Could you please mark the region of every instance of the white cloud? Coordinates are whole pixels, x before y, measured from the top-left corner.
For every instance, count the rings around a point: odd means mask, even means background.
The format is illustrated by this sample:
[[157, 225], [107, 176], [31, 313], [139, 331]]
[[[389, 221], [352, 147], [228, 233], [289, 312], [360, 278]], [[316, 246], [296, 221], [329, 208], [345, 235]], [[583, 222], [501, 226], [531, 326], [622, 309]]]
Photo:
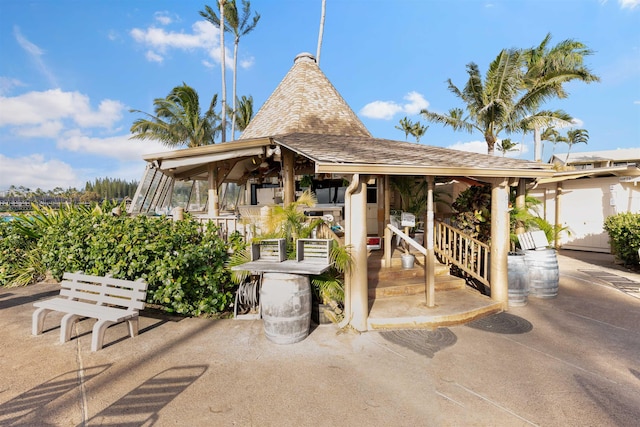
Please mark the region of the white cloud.
[[118, 121], [122, 119], [122, 113], [126, 106], [118, 101], [108, 99], [101, 101], [97, 111], [91, 108], [89, 97], [78, 92], [65, 92], [59, 89], [54, 89], [40, 92], [30, 92], [13, 97], [0, 97], [0, 127], [8, 125], [19, 126], [27, 126], [31, 125], [40, 126], [44, 123], [66, 119], [72, 120], [81, 127], [97, 127], [110, 128]]
[[54, 75], [45, 64], [42, 58], [44, 51], [36, 45], [23, 36], [18, 26], [14, 26], [14, 36], [17, 42], [22, 48], [32, 59], [35, 63], [38, 69], [48, 80], [51, 86], [58, 87], [57, 80]]
[[24, 126], [16, 128], [13, 133], [21, 137], [28, 138], [55, 138], [63, 130], [64, 126], [62, 122], [55, 120], [47, 121], [34, 126]]
[[424, 99], [423, 95], [413, 90], [403, 97], [403, 99], [409, 101], [401, 105], [393, 101], [374, 101], [365, 105], [360, 111], [361, 115], [368, 118], [375, 119], [389, 120], [399, 113], [404, 113], [410, 115], [416, 115], [423, 109], [428, 107], [429, 103]]
[[16, 87], [27, 86], [23, 82], [18, 79], [0, 76], [0, 96], [7, 94]]
[[[130, 31], [131, 37], [137, 42], [149, 48], [145, 55], [147, 59], [152, 62], [161, 62], [170, 49], [185, 51], [202, 50], [216, 63], [220, 63], [221, 51], [219, 43], [219, 32], [212, 24], [205, 20], [194, 22], [191, 33], [168, 31], [162, 28], [152, 26], [145, 29], [135, 28]], [[231, 69], [233, 66], [233, 59], [229, 50], [225, 48], [225, 65]], [[253, 62], [244, 62], [243, 68], [250, 66]], [[213, 66], [207, 61], [203, 61], [203, 64], [208, 67]]]
[[150, 50], [146, 52], [145, 56], [149, 62], [156, 62], [160, 63], [163, 62], [164, 58], [164, 57], [158, 54], [151, 50]]
[[172, 23], [173, 19], [170, 15], [168, 11], [159, 11], [154, 14], [154, 19], [162, 25], [168, 25]]
[[415, 115], [419, 113], [422, 109], [426, 109], [429, 105], [429, 104], [420, 93], [413, 91], [408, 93], [403, 99], [409, 101], [409, 103], [405, 104], [403, 108], [406, 113], [411, 115]]
[[477, 141], [461, 142], [457, 142], [454, 144], [447, 147], [448, 148], [468, 152], [484, 154], [487, 154], [487, 145], [485, 141], [481, 141], [475, 140]]
[[622, 9], [626, 9], [627, 8], [632, 10], [639, 6], [640, 4], [640, 0], [618, 0], [618, 2]]
[[0, 154], [0, 182], [10, 185], [17, 185], [26, 187], [33, 190], [40, 188], [46, 191], [58, 187], [66, 188], [70, 187], [74, 187], [78, 188], [81, 184], [73, 168], [68, 164], [56, 159], [45, 159], [41, 154], [33, 154], [25, 157], [11, 158]]
[[368, 104], [367, 104], [360, 110], [360, 114], [367, 118], [388, 120], [392, 119], [394, 115], [402, 111], [402, 107], [394, 102], [388, 101], [374, 101]]
[[68, 132], [62, 137], [57, 140], [57, 148], [76, 152], [87, 153], [99, 156], [117, 159], [123, 161], [129, 161], [141, 159], [144, 154], [146, 154], [169, 151], [169, 149], [158, 142], [150, 141], [131, 140], [129, 134], [116, 136], [105, 138], [93, 137], [82, 133], [78, 130], [74, 130]]

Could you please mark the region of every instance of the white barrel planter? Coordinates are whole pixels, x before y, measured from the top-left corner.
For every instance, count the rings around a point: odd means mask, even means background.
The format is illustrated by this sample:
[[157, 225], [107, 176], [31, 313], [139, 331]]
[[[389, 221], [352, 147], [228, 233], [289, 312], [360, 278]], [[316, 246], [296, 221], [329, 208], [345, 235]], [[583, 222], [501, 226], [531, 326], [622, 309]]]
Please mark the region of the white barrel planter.
[[529, 287], [529, 295], [538, 298], [552, 298], [557, 296], [559, 286], [559, 270], [557, 256], [555, 249], [545, 248], [544, 249], [528, 250], [525, 253], [525, 262], [528, 271]]

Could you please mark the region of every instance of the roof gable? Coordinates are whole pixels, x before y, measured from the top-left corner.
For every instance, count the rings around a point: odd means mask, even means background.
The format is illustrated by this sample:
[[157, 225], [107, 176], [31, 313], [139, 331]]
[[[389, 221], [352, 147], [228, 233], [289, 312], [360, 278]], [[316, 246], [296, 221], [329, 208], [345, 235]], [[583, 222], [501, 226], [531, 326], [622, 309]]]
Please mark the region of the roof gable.
[[318, 134], [341, 135], [371, 137], [370, 133], [320, 69], [312, 55], [307, 53], [297, 55], [293, 66], [275, 90], [263, 105], [242, 134], [240, 140], [264, 137], [299, 132]]

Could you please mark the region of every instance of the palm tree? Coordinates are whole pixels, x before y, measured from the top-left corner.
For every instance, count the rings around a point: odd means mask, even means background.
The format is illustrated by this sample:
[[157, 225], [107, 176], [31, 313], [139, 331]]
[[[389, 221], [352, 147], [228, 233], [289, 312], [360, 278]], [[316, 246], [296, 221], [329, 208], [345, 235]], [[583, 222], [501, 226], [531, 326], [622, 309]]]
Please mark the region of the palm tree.
[[567, 156], [566, 154], [565, 164], [568, 162], [570, 150], [572, 146], [578, 143], [583, 143], [587, 144], [589, 138], [589, 134], [587, 130], [583, 129], [579, 129], [573, 130], [574, 129], [567, 131], [567, 137], [563, 139], [568, 145]]
[[226, 142], [226, 118], [227, 114], [226, 101], [226, 82], [225, 53], [224, 33], [225, 31], [225, 16], [229, 3], [225, 0], [218, 0], [218, 4], [220, 13], [220, 18], [217, 16], [215, 11], [209, 6], [205, 4], [205, 11], [199, 11], [200, 15], [206, 19], [220, 30], [220, 50], [221, 72], [222, 83], [221, 120], [221, 142]]
[[408, 135], [412, 133], [413, 125], [412, 121], [405, 116], [403, 119], [400, 119], [399, 123], [400, 124], [395, 126], [395, 128], [404, 132], [405, 134], [405, 140], [408, 140]]
[[252, 96], [247, 97], [243, 95], [241, 99], [237, 100], [238, 108], [236, 114], [234, 118], [237, 129], [241, 132], [243, 132], [249, 124], [253, 116], [253, 100]]
[[449, 110], [448, 114], [440, 114], [423, 109], [421, 113], [427, 120], [447, 126], [451, 126], [455, 131], [462, 130], [470, 133], [476, 130], [482, 133], [487, 144], [487, 151], [490, 155], [494, 154], [494, 147], [501, 131], [513, 131], [520, 126], [519, 120], [523, 115], [523, 105], [516, 109], [516, 97], [520, 91], [522, 78], [522, 54], [520, 50], [511, 49], [501, 51], [490, 65], [484, 81], [476, 64], [472, 62], [467, 65], [468, 81], [462, 90], [453, 84], [452, 80], [448, 78], [448, 89], [466, 104], [467, 115], [465, 118], [463, 110], [457, 108]]
[[[575, 80], [587, 83], [596, 82], [600, 80], [596, 75], [592, 74], [583, 62], [585, 56], [593, 54], [591, 50], [581, 42], [569, 39], [563, 41], [550, 48], [551, 35], [549, 32], [538, 46], [524, 50], [523, 55], [526, 70], [523, 78], [524, 86], [527, 91], [527, 96], [532, 98], [530, 102], [533, 107], [532, 111], [535, 112], [541, 103], [551, 98], [565, 99], [568, 95], [563, 86], [564, 83]], [[541, 126], [535, 125], [533, 129], [534, 133], [534, 159], [540, 162], [542, 154], [540, 131]]]
[[416, 141], [418, 144], [421, 138], [426, 132], [428, 130], [429, 126], [425, 126], [420, 123], [421, 122], [417, 122], [412, 126], [410, 134], [411, 133], [416, 139]]
[[147, 118], [141, 118], [136, 120], [131, 127], [132, 139], [149, 140], [156, 140], [169, 147], [176, 147], [184, 145], [191, 147], [213, 144], [219, 128], [216, 123], [219, 118], [215, 111], [217, 100], [217, 94], [213, 96], [212, 100], [207, 111], [201, 116], [198, 93], [192, 88], [184, 83], [180, 86], [175, 86], [166, 98], [158, 98], [154, 100], [155, 115], [136, 110], [130, 110], [131, 112], [144, 114]]
[[501, 152], [503, 157], [505, 157], [506, 153], [510, 152], [517, 151], [517, 144], [513, 142], [508, 138], [506, 138], [501, 140], [502, 141], [497, 144], [497, 151]]
[[[235, 117], [236, 111], [237, 89], [237, 71], [238, 49], [240, 37], [246, 35], [254, 30], [260, 18], [260, 14], [255, 12], [251, 20], [250, 1], [246, 0], [242, 0], [242, 15], [239, 16], [235, 0], [227, 0], [224, 6], [224, 31], [234, 34], [234, 61], [233, 84], [233, 106], [231, 113], [232, 138], [235, 139], [235, 129], [236, 123]], [[210, 7], [205, 6], [205, 12], [201, 11], [200, 14], [217, 28], [221, 28], [221, 21], [215, 13]]]

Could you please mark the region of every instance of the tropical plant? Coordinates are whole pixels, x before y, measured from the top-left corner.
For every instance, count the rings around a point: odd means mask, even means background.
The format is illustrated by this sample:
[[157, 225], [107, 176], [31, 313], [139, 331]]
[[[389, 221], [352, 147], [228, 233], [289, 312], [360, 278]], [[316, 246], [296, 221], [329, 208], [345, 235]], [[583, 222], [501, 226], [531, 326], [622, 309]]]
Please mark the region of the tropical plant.
[[[563, 86], [567, 82], [576, 80], [587, 83], [598, 82], [600, 78], [591, 73], [584, 63], [584, 57], [591, 55], [594, 52], [581, 42], [571, 39], [567, 39], [554, 46], [550, 46], [551, 35], [549, 32], [539, 45], [522, 51], [525, 64], [525, 73], [523, 78], [524, 86], [527, 92], [526, 97], [531, 105], [531, 110], [534, 114], [543, 102], [551, 98], [565, 99], [568, 95]], [[542, 153], [540, 130], [543, 126], [535, 122], [532, 127], [534, 132], [534, 152], [536, 161], [540, 161]]]
[[511, 152], [518, 151], [517, 146], [517, 144], [513, 142], [508, 138], [504, 138], [506, 139], [502, 139], [498, 144], [497, 142], [497, 148], [496, 146], [497, 151], [501, 152], [503, 157], [509, 152]]
[[405, 140], [407, 140], [409, 133], [416, 138], [416, 142], [419, 142], [420, 138], [425, 134], [428, 127], [423, 125], [419, 122], [413, 123], [413, 121], [409, 119], [406, 116], [402, 119], [400, 119], [399, 124], [395, 126], [395, 128], [404, 132], [405, 134]]
[[[237, 124], [236, 115], [238, 111], [236, 107], [237, 97], [236, 93], [237, 81], [237, 73], [238, 49], [240, 37], [247, 35], [254, 30], [260, 18], [260, 14], [255, 12], [251, 20], [250, 1], [246, 0], [242, 0], [242, 14], [239, 16], [235, 0], [228, 0], [224, 2], [224, 17], [221, 8], [220, 17], [224, 19], [223, 23], [224, 31], [231, 33], [234, 37], [234, 48], [233, 85], [232, 92], [233, 102], [231, 118], [232, 126], [232, 139], [235, 139], [235, 128]], [[205, 6], [205, 11], [201, 11], [200, 14], [217, 28], [221, 29], [221, 20], [209, 6]], [[221, 30], [221, 46], [224, 47], [223, 35], [223, 31]], [[221, 49], [224, 55], [224, 48]]]
[[207, 111], [202, 116], [198, 94], [194, 89], [184, 83], [180, 86], [174, 87], [166, 98], [158, 98], [153, 101], [154, 105], [155, 115], [136, 110], [130, 110], [131, 112], [144, 114], [147, 118], [141, 118], [136, 120], [131, 127], [132, 139], [149, 140], [155, 140], [171, 148], [182, 146], [194, 147], [212, 144], [219, 130], [217, 124], [218, 116], [215, 112], [218, 94], [214, 95]]
[[612, 253], [627, 266], [634, 266], [638, 267], [640, 263], [640, 255], [638, 251], [640, 250], [640, 213], [625, 212], [607, 217], [604, 222], [604, 229], [609, 235]]
[[237, 100], [237, 110], [235, 110], [234, 121], [236, 128], [241, 132], [243, 132], [249, 124], [253, 116], [253, 100], [252, 96], [247, 97], [243, 95], [241, 99]]
[[502, 50], [489, 66], [484, 81], [476, 64], [472, 62], [467, 65], [468, 80], [464, 88], [460, 89], [448, 78], [449, 90], [465, 104], [467, 116], [461, 108], [450, 109], [446, 114], [432, 112], [425, 109], [420, 112], [427, 120], [471, 133], [475, 130], [481, 132], [486, 141], [488, 154], [494, 154], [494, 148], [500, 133], [526, 132], [532, 130], [537, 136], [537, 129], [554, 125], [571, 125], [572, 117], [561, 110], [551, 111], [541, 111], [540, 106], [549, 99], [567, 97], [562, 83], [576, 79], [588, 82], [598, 80], [582, 64], [583, 57], [591, 53], [583, 44], [570, 40], [561, 43], [554, 48], [548, 50], [549, 34], [538, 47], [525, 50], [517, 49]]
[[576, 144], [581, 143], [587, 144], [589, 137], [588, 131], [584, 129], [574, 129], [567, 131], [567, 136], [564, 141], [568, 146], [567, 155], [566, 153], [565, 165], [568, 161], [570, 152], [572, 146]]

